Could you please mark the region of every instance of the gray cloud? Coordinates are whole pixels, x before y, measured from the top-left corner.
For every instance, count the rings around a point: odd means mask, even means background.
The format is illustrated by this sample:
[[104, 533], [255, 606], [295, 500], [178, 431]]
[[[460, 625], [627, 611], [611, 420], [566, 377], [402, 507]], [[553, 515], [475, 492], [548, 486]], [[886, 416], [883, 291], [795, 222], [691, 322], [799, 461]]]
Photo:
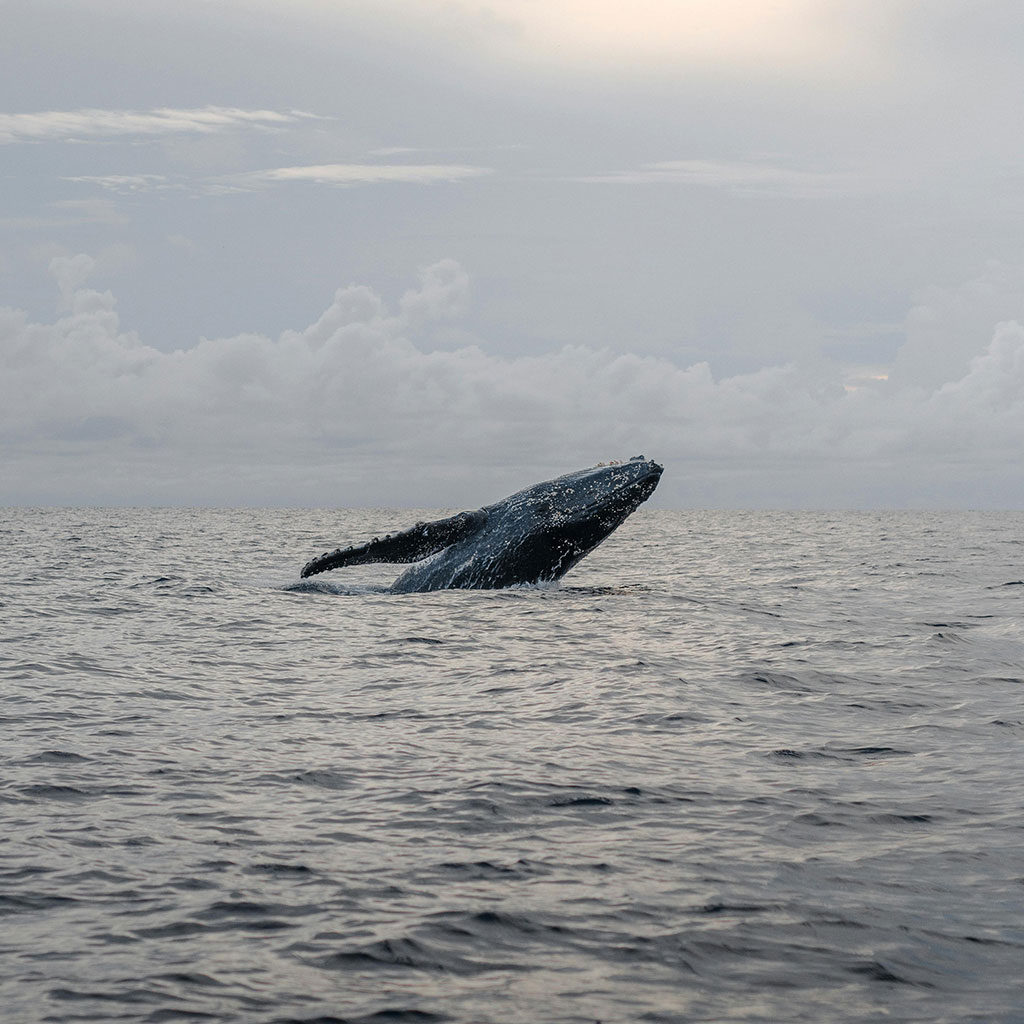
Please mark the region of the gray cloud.
[[161, 108], [145, 111], [88, 108], [69, 111], [47, 111], [35, 113], [0, 114], [0, 144], [23, 142], [54, 141], [125, 136], [156, 136], [184, 133], [211, 133], [244, 127], [266, 128], [290, 124], [316, 116], [299, 111], [250, 110], [212, 106], [193, 109]]
[[123, 194], [129, 194], [147, 191], [158, 191], [181, 186], [171, 182], [167, 176], [162, 174], [136, 174], [132, 175], [82, 175], [64, 177], [65, 181], [94, 185], [107, 190]]
[[494, 174], [492, 168], [459, 164], [393, 164], [340, 163], [275, 168], [210, 177], [145, 173], [141, 174], [83, 175], [64, 177], [66, 181], [95, 186], [124, 196], [150, 192], [184, 191], [193, 194], [218, 195], [261, 190], [277, 186], [299, 183], [314, 184], [340, 188], [391, 183], [426, 185], [466, 181]]
[[454, 164], [375, 164], [338, 163], [315, 165], [282, 167], [227, 176], [214, 183], [229, 187], [258, 188], [282, 184], [304, 182], [341, 187], [369, 184], [392, 183], [432, 184], [442, 182], [455, 182], [480, 177], [493, 173], [491, 168], [477, 166]]
[[[717, 380], [705, 362], [683, 368], [667, 360], [572, 345], [531, 356], [504, 358], [470, 345], [440, 352], [418, 340], [431, 323], [463, 315], [470, 281], [451, 259], [427, 267], [393, 312], [365, 285], [341, 288], [321, 317], [304, 329], [203, 340], [187, 349], [161, 353], [121, 327], [112, 295], [85, 286], [94, 261], [81, 254], [51, 261], [67, 315], [42, 325], [11, 309], [0, 315], [2, 374], [0, 433], [4, 441], [8, 500], [26, 500], [43, 493], [64, 500], [109, 500], [103, 481], [117, 479], [127, 501], [157, 501], [184, 480], [183, 500], [253, 502], [281, 500], [286, 484], [293, 503], [400, 503], [413, 487], [423, 506], [482, 500], [540, 466], [554, 470], [644, 451], [670, 464], [662, 500], [686, 501], [694, 489], [705, 495], [756, 486], [749, 505], [773, 498], [771, 479], [788, 481], [795, 464], [820, 468], [788, 495], [787, 504], [830, 504], [847, 493], [838, 486], [843, 476], [864, 482], [902, 475], [911, 480], [953, 473], [965, 459], [1003, 467], [1003, 491], [1024, 498], [1013, 458], [1024, 430], [1024, 329], [1017, 321], [998, 325], [962, 375], [934, 389], [845, 388], [838, 368], [787, 365]], [[722, 476], [732, 473], [732, 490], [723, 490]]]
[[738, 193], [809, 198], [843, 194], [864, 189], [865, 182], [850, 174], [805, 170], [780, 166], [762, 161], [732, 161], [705, 159], [659, 161], [643, 165], [639, 169], [596, 175], [582, 176], [573, 180], [586, 183], [630, 185], [669, 184], [692, 185], [719, 188]]

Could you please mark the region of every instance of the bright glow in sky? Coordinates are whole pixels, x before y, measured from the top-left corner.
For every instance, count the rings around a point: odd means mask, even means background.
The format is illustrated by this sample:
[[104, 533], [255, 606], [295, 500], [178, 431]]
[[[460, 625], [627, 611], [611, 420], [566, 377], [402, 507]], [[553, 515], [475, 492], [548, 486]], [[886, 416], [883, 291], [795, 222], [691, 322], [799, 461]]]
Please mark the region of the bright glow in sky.
[[492, 0], [488, 6], [501, 18], [522, 26], [527, 39], [542, 48], [577, 60], [580, 56], [596, 58], [735, 58], [771, 59], [809, 55], [821, 41], [821, 30], [815, 16], [821, 5], [813, 0], [781, 0], [753, 3], [748, 0], [636, 0], [627, 4], [619, 0]]
[[[565, 65], [635, 65], [650, 61], [662, 66], [675, 60], [700, 63], [783, 64], [825, 63], [844, 50], [851, 41], [835, 0], [573, 0], [381, 0], [347, 3], [336, 0], [295, 0], [316, 16], [339, 21], [355, 12], [393, 24], [402, 20], [428, 29], [439, 21], [471, 31], [474, 44]], [[273, 4], [268, 0], [235, 0], [243, 4]]]

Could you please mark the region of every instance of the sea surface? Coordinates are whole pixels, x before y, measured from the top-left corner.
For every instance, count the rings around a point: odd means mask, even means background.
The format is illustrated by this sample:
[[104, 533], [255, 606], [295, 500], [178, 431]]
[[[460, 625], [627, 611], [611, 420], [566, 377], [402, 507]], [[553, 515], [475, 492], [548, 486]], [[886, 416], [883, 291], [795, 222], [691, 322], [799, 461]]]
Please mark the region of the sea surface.
[[573, 1024], [636, 1022], [1024, 1022], [1024, 513], [639, 512], [557, 586], [491, 592], [383, 593], [400, 569], [367, 565], [299, 583], [298, 567], [321, 551], [404, 527], [432, 513], [354, 510], [0, 510], [0, 1016], [5, 1024], [42, 1021]]

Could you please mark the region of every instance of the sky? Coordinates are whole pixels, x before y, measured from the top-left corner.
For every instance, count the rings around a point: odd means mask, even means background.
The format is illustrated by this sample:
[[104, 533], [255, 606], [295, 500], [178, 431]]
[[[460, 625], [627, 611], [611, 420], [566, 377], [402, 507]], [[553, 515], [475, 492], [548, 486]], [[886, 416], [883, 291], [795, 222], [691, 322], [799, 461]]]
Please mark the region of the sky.
[[145, 505], [477, 507], [544, 477], [642, 453], [666, 466], [652, 505], [683, 508], [1024, 508], [1024, 61], [1024, 4], [1008, 0], [386, 0], [0, 0], [0, 505]]

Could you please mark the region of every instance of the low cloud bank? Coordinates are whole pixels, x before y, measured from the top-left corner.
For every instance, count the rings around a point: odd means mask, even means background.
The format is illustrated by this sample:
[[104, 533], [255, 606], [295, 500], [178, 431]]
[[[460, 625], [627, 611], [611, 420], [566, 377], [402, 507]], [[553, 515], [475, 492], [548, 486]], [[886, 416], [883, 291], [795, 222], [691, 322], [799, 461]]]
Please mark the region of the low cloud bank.
[[167, 354], [121, 328], [113, 296], [86, 286], [94, 263], [80, 255], [51, 262], [64, 314], [52, 324], [33, 323], [18, 310], [0, 310], [0, 425], [3, 504], [238, 504], [463, 506], [481, 504], [533, 479], [603, 460], [645, 453], [668, 466], [658, 497], [663, 505], [756, 507], [901, 506], [1024, 507], [1019, 455], [1024, 429], [1024, 329], [1016, 320], [996, 325], [961, 377], [932, 386], [906, 381], [849, 390], [837, 366], [782, 366], [717, 380], [706, 362], [683, 368], [663, 359], [579, 346], [518, 358], [500, 357], [475, 346], [434, 351], [426, 341], [436, 322], [458, 317], [467, 300], [468, 275], [451, 259], [429, 266], [393, 310], [366, 286], [343, 287], [315, 323], [274, 338], [253, 334], [210, 340]]

